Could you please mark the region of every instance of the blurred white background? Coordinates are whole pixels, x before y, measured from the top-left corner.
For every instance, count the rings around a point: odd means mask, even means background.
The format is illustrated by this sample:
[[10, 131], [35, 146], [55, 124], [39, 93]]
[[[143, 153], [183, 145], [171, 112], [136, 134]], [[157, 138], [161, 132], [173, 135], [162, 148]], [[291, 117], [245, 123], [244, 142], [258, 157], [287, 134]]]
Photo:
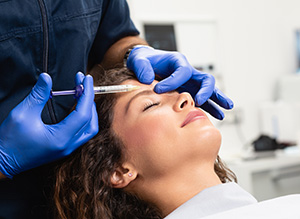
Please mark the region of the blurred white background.
[[[296, 30], [300, 28], [300, 0], [178, 0], [128, 0], [132, 18], [144, 38], [144, 24], [174, 24], [177, 50], [185, 54], [192, 65], [198, 67], [212, 64], [215, 68], [210, 72], [216, 77], [218, 87], [234, 101], [235, 106], [234, 110], [225, 112], [226, 118], [223, 122], [213, 121], [221, 130], [223, 137], [221, 156], [229, 158], [240, 157], [245, 146], [257, 138], [260, 134], [264, 133], [283, 141], [298, 141], [300, 133], [300, 120], [298, 104], [300, 97], [300, 83], [297, 72], [298, 68], [298, 59], [296, 39]], [[247, 184], [249, 179], [242, 178], [242, 182]], [[254, 193], [254, 186], [250, 185], [249, 190]], [[274, 190], [272, 195], [267, 194], [263, 199], [268, 196], [276, 196]], [[297, 181], [300, 186], [300, 176]]]
[[[143, 24], [152, 23], [156, 24], [175, 23], [175, 31], [179, 32], [176, 36], [178, 50], [186, 55], [192, 64], [197, 66], [210, 61], [214, 62], [215, 69], [212, 73], [216, 76], [218, 86], [235, 102], [235, 109], [241, 117], [240, 128], [244, 136], [244, 141], [231, 129], [231, 124], [226, 124], [226, 118], [220, 128], [223, 133], [223, 149], [232, 152], [238, 150], [245, 142], [249, 142], [257, 138], [261, 131], [260, 124], [259, 108], [266, 102], [275, 100], [278, 96], [277, 89], [278, 80], [282, 77], [288, 75], [295, 75], [297, 70], [296, 30], [300, 28], [300, 1], [295, 0], [186, 0], [128, 0], [133, 20], [143, 36]], [[203, 28], [186, 28], [188, 32], [183, 28], [176, 31], [177, 26], [185, 26], [185, 24]], [[201, 38], [201, 31], [205, 30], [205, 25], [211, 32]], [[192, 45], [198, 49], [191, 52]], [[202, 59], [207, 55], [210, 60]], [[214, 39], [208, 41], [209, 36]], [[200, 47], [207, 44], [207, 48]], [[209, 47], [214, 43], [215, 47]]]

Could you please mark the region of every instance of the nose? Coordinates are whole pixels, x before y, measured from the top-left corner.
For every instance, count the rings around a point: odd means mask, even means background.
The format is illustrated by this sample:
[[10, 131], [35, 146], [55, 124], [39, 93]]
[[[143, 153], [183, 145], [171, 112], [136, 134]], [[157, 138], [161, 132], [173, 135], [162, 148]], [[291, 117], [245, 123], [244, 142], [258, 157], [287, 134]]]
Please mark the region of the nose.
[[178, 94], [177, 100], [175, 102], [174, 107], [173, 107], [176, 112], [179, 112], [185, 109], [190, 108], [195, 106], [194, 100], [193, 99], [189, 93], [185, 92]]

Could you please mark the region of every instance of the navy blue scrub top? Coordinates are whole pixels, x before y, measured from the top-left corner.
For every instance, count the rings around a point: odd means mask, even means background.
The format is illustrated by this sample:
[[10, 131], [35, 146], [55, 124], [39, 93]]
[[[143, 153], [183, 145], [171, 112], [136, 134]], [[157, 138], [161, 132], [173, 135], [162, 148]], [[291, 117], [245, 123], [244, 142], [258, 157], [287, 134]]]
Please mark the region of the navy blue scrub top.
[[[79, 71], [86, 72], [88, 59], [95, 63], [100, 63], [107, 49], [118, 40], [124, 37], [139, 34], [131, 20], [126, 0], [0, 0], [0, 124], [6, 118], [10, 111], [28, 95], [42, 72], [46, 72], [51, 75], [53, 82], [53, 90], [73, 89], [75, 74]], [[53, 187], [54, 177], [53, 164], [49, 164], [42, 167], [22, 173], [10, 180], [0, 181], [0, 218], [54, 218], [49, 207], [52, 199], [51, 191]], [[42, 114], [43, 121], [48, 124], [56, 123], [62, 120], [68, 113], [74, 104], [74, 98], [69, 96], [57, 97], [48, 102]]]

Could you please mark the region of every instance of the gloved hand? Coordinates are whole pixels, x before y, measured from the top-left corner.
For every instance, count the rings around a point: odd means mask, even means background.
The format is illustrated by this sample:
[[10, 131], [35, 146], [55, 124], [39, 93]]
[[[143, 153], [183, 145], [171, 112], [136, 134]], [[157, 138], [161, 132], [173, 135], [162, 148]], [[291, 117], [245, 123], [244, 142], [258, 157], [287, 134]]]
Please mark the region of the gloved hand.
[[220, 120], [224, 118], [224, 114], [221, 110], [214, 102], [225, 109], [229, 109], [233, 108], [233, 102], [215, 86], [215, 78], [210, 74], [198, 71], [190, 65], [185, 56], [177, 52], [171, 52], [154, 49], [146, 46], [134, 47], [128, 57], [126, 65], [130, 70], [134, 71], [141, 83], [151, 84], [155, 77], [155, 74], [163, 80], [158, 83], [157, 84], [154, 89], [155, 92], [160, 93], [166, 92], [177, 89], [180, 92], [189, 92], [193, 97], [197, 106], [199, 106], [216, 118]]
[[44, 124], [41, 118], [41, 113], [50, 95], [50, 91], [52, 86], [52, 80], [48, 74], [44, 73], [40, 75], [36, 84], [29, 95], [17, 106], [11, 111], [9, 115], [0, 126], [0, 172], [10, 178], [21, 172], [58, 159], [68, 155], [81, 145], [86, 142], [98, 132], [98, 118], [94, 101], [93, 79], [90, 75], [85, 77], [82, 73], [77, 73], [76, 78], [76, 85], [83, 83], [85, 88], [83, 94], [79, 99], [75, 110], [70, 113], [64, 120], [57, 124], [49, 125]]

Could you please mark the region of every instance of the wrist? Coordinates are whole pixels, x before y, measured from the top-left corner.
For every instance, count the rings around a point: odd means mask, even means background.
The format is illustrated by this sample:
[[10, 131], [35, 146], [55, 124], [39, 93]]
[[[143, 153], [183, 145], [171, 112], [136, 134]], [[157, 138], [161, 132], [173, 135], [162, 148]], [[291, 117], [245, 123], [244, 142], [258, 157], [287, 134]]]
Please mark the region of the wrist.
[[7, 178], [5, 175], [0, 172], [0, 180], [3, 179]]
[[8, 172], [7, 168], [10, 168], [11, 167], [7, 161], [6, 162], [6, 158], [5, 153], [3, 153], [0, 149], [0, 179], [7, 178], [8, 178], [12, 179], [13, 177], [13, 175], [12, 175]]
[[133, 47], [135, 45], [143, 45], [141, 44], [147, 45], [147, 42], [138, 36], [128, 36], [122, 38], [116, 42], [112, 45], [110, 47], [106, 52], [104, 55], [103, 60], [102, 58], [101, 63], [95, 62], [93, 62], [93, 56], [91, 59], [89, 64], [90, 66], [89, 70], [90, 69], [96, 64], [100, 64], [104, 70], [119, 67], [123, 67], [123, 63], [124, 55], [128, 49]]

